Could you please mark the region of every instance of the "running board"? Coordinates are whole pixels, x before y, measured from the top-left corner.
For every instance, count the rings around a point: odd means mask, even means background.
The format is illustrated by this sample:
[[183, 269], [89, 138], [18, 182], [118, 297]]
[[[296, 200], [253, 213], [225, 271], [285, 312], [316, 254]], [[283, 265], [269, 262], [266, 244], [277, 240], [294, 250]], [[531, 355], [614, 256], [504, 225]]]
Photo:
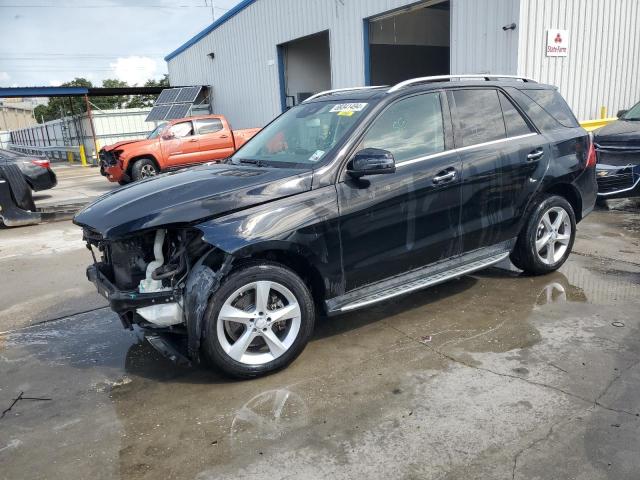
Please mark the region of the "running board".
[[[451, 267], [434, 271], [433, 267], [415, 271], [366, 287], [368, 294], [353, 298], [358, 291], [351, 292], [345, 296], [332, 299], [326, 302], [327, 310], [330, 315], [347, 312], [431, 286], [486, 268], [508, 258], [509, 252], [502, 251], [485, 257]], [[401, 281], [408, 277], [407, 281]]]

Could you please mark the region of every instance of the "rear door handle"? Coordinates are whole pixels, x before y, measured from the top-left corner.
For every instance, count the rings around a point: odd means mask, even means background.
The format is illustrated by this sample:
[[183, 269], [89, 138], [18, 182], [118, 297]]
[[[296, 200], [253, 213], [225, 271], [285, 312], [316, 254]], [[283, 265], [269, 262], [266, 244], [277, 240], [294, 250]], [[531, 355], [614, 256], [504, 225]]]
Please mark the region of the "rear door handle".
[[437, 175], [433, 177], [433, 183], [438, 184], [450, 182], [454, 180], [456, 176], [456, 170], [452, 167], [447, 168], [447, 169], [440, 171]]
[[527, 160], [530, 161], [534, 161], [538, 160], [544, 156], [544, 150], [541, 148], [537, 148], [529, 153], [527, 156]]
[[193, 143], [198, 141], [198, 139], [191, 139], [188, 141]]

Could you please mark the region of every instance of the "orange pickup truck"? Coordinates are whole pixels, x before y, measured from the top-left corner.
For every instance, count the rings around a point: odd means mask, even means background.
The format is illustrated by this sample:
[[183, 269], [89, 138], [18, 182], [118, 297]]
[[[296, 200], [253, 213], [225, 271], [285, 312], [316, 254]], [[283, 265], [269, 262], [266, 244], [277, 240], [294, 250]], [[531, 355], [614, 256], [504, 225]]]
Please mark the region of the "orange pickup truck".
[[101, 174], [107, 177], [110, 181], [124, 184], [155, 175], [162, 172], [227, 158], [261, 129], [257, 128], [232, 131], [225, 117], [221, 115], [205, 115], [173, 120], [159, 125], [144, 140], [126, 141], [103, 147], [99, 153]]

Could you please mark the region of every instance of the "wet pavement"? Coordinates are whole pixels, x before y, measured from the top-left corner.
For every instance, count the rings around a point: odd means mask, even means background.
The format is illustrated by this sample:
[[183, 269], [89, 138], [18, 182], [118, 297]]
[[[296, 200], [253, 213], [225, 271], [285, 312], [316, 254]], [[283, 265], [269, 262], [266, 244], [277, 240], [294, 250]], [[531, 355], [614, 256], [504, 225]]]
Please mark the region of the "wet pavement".
[[576, 251], [558, 273], [540, 277], [522, 277], [507, 264], [345, 316], [319, 319], [314, 338], [300, 357], [287, 370], [254, 381], [231, 381], [205, 369], [176, 366], [152, 350], [139, 331], [123, 331], [115, 315], [105, 308], [12, 330], [0, 335], [0, 410], [8, 409], [22, 391], [22, 397], [0, 418], [0, 479], [62, 478], [189, 479], [283, 478], [522, 479], [639, 479], [640, 463], [640, 214], [635, 211], [600, 211], [580, 225]]

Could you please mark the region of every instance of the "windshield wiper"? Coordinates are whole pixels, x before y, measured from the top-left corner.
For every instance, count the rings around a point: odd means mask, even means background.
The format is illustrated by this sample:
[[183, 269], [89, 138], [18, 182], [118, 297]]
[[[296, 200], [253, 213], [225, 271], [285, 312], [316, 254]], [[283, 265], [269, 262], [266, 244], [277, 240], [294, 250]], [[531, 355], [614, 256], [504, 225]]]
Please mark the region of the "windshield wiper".
[[257, 167], [266, 167], [267, 165], [266, 163], [261, 160], [253, 159], [239, 159], [240, 164], [248, 164], [253, 165]]

